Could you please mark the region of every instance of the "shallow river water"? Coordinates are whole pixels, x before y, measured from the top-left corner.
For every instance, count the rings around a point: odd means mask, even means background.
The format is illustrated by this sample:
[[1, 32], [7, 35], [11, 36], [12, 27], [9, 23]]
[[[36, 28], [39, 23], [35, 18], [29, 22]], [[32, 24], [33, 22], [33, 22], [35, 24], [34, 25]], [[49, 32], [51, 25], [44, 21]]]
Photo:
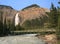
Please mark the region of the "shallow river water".
[[0, 37], [0, 44], [45, 44], [45, 42], [41, 39], [40, 39], [37, 37], [34, 36], [37, 34], [27, 34], [23, 35], [11, 36], [4, 37]]

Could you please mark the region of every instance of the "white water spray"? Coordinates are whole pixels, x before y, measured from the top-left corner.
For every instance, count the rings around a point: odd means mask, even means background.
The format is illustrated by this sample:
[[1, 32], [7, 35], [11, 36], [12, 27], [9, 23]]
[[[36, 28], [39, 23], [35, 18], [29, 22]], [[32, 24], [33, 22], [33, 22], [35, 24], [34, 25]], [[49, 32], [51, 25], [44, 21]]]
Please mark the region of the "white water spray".
[[19, 24], [19, 15], [17, 14], [19, 14], [18, 12], [15, 16], [15, 26]]

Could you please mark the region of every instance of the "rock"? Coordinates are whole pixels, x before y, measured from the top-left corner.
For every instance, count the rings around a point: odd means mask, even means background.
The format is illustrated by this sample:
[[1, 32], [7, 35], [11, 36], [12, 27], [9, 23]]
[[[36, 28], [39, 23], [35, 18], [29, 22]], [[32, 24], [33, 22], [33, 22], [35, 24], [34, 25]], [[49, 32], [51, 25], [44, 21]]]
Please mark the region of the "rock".
[[50, 35], [45, 35], [44, 40], [47, 42], [45, 43], [52, 44], [57, 44], [57, 38], [55, 34], [48, 34]]

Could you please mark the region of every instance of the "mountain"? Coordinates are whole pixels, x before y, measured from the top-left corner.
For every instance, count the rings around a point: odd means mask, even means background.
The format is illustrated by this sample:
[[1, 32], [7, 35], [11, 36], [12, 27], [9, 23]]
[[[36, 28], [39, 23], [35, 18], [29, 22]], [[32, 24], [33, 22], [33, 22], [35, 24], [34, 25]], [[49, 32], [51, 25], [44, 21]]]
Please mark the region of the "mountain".
[[31, 5], [27, 7], [26, 7], [23, 9], [19, 11], [19, 16], [22, 18], [20, 19], [21, 21], [20, 20], [21, 26], [26, 20], [30, 20], [38, 18], [42, 17], [40, 18], [48, 17], [48, 14], [47, 16], [46, 12], [50, 12], [50, 10], [46, 8], [43, 8], [35, 4]]
[[50, 12], [50, 10], [46, 8], [43, 8], [36, 4], [32, 4], [32, 5], [26, 7], [19, 11], [12, 8], [12, 7], [4, 5], [0, 5], [0, 21], [1, 19], [1, 15], [3, 18], [3, 24], [5, 19], [6, 19], [6, 23], [10, 23], [8, 22], [12, 23], [14, 20], [16, 14], [19, 13], [20, 23], [21, 26], [26, 20], [30, 20], [38, 18], [40, 18], [44, 19], [44, 17], [48, 17], [48, 14], [47, 16], [46, 12]]
[[0, 5], [0, 20], [2, 15], [3, 19], [3, 24], [5, 19], [6, 19], [6, 22], [12, 22], [12, 20], [14, 16], [17, 12], [17, 11], [12, 8], [12, 7], [4, 5]]

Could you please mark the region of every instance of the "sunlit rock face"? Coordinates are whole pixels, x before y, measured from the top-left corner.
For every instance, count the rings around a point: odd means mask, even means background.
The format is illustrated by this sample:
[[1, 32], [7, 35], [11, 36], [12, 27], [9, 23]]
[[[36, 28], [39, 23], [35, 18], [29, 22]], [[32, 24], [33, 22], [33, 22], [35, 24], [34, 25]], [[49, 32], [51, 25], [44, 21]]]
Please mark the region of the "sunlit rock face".
[[19, 24], [19, 13], [17, 13], [15, 17], [15, 26]]
[[19, 14], [22, 19], [22, 22], [20, 22], [21, 27], [22, 26], [26, 20], [30, 20], [38, 18], [38, 19], [42, 18], [40, 19], [45, 19], [45, 16], [48, 20], [48, 14], [47, 16], [46, 12], [50, 12], [50, 10], [45, 8], [39, 7], [38, 5], [34, 4], [32, 5], [31, 5], [27, 7], [26, 7], [23, 9], [19, 11]]

